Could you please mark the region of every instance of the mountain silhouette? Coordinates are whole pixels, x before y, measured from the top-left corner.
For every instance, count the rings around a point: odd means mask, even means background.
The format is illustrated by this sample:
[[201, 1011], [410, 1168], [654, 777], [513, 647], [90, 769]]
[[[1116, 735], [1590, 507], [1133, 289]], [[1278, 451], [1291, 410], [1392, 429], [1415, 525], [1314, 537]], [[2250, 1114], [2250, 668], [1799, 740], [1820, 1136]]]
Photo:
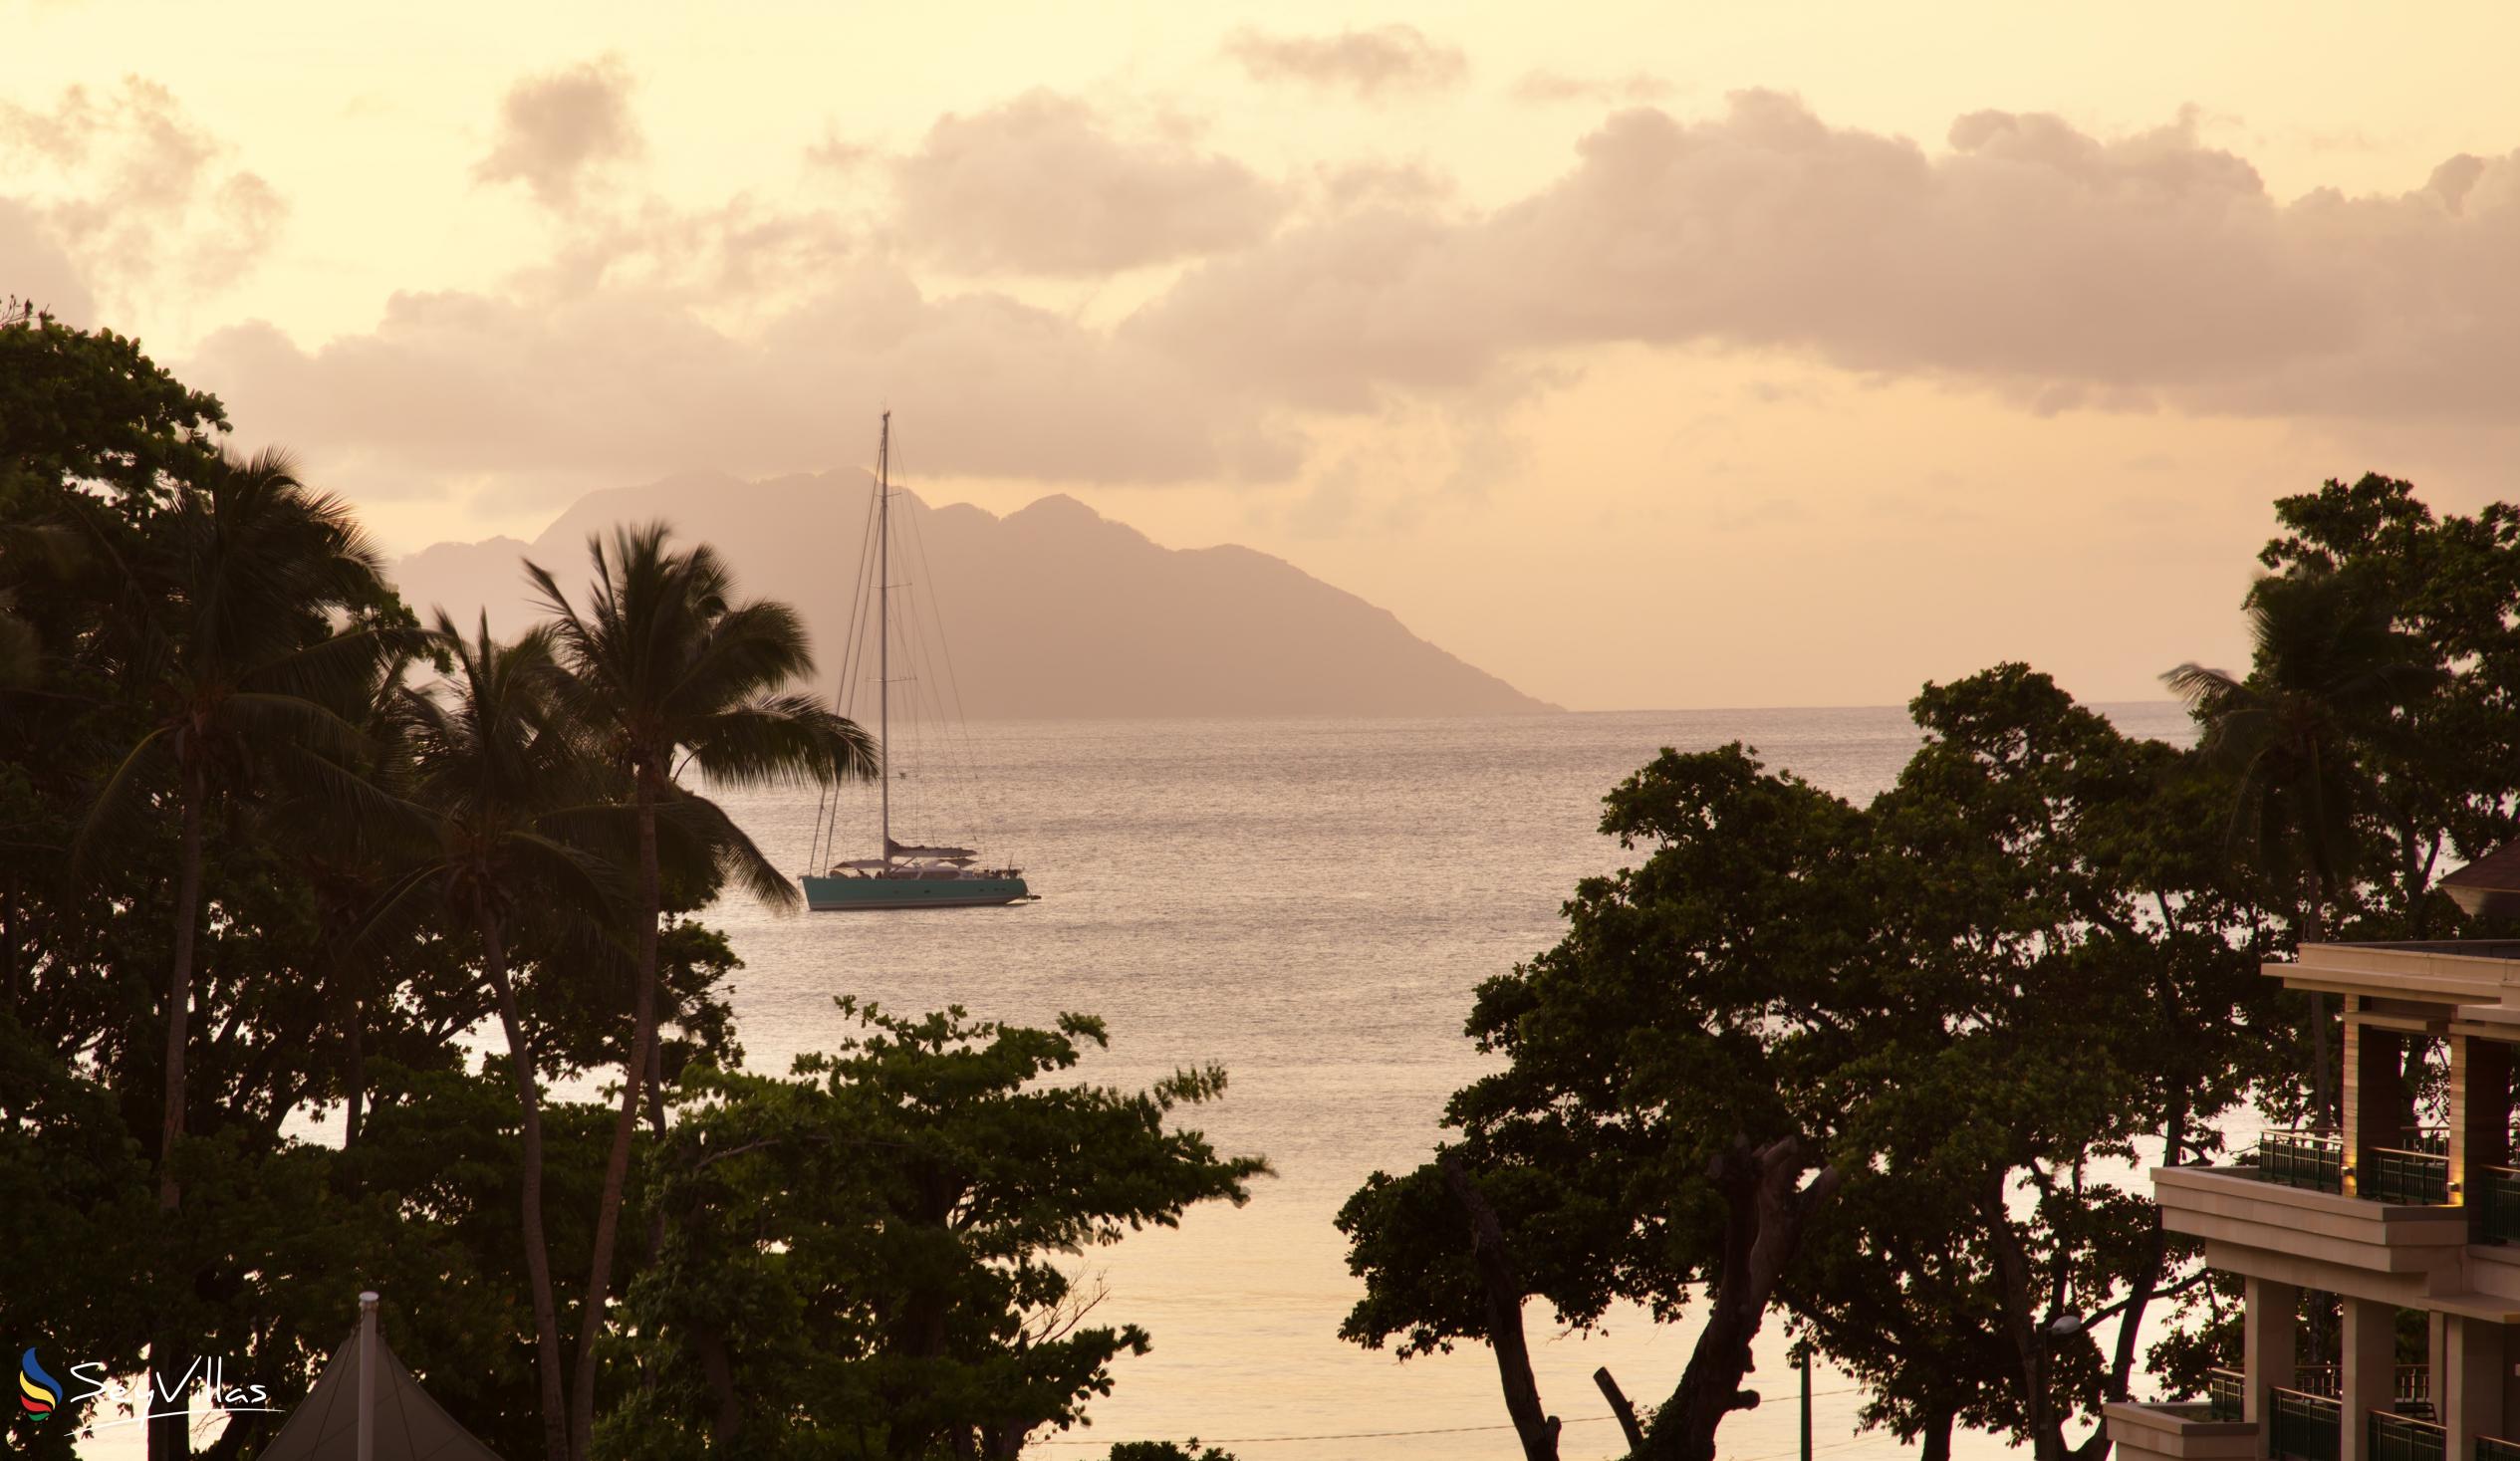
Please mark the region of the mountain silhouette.
[[[977, 719], [1326, 715], [1428, 716], [1531, 712], [1555, 709], [1409, 632], [1392, 613], [1247, 547], [1171, 550], [1064, 495], [1049, 496], [1003, 518], [966, 504], [932, 508], [905, 491], [894, 497], [892, 582], [897, 615], [908, 606], [940, 618], [964, 715]], [[793, 603], [812, 628], [826, 690], [835, 688], [851, 623], [871, 494], [864, 472], [841, 471], [748, 483], [717, 475], [685, 475], [583, 497], [531, 544], [504, 537], [471, 544], [439, 543], [401, 561], [393, 575], [415, 609], [442, 605], [467, 628], [480, 608], [503, 634], [533, 618], [521, 560], [542, 564], [582, 606], [589, 534], [662, 518], [682, 542], [711, 542], [734, 569], [740, 594]]]

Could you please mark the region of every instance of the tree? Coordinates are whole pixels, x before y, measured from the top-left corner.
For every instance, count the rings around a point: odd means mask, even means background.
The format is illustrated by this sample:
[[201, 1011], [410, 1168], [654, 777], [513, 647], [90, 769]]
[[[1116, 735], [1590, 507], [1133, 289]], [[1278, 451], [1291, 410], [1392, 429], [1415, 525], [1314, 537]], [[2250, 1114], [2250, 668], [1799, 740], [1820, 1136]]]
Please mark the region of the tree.
[[[1707, 1317], [1676, 1389], [1656, 1411], [1638, 1455], [1707, 1461], [1723, 1416], [1755, 1399], [1740, 1389], [1767, 1307], [1815, 1218], [1863, 1163], [1842, 1137], [1881, 1080], [1877, 1054], [1903, 1021], [1895, 958], [1881, 951], [1890, 912], [1876, 891], [1863, 813], [1789, 775], [1770, 774], [1739, 745], [1693, 755], [1667, 751], [1610, 795], [1603, 831], [1649, 852], [1640, 865], [1579, 884], [1563, 941], [1528, 964], [1480, 985], [1467, 1033], [1507, 1067], [1455, 1094], [1444, 1118], [1461, 1136], [1412, 1174], [1375, 1174], [1338, 1216], [1368, 1291], [1343, 1324], [1342, 1337], [1374, 1347], [1396, 1338], [1405, 1356], [1475, 1338], [1517, 1348], [1523, 1295], [1546, 1296], [1564, 1323], [1591, 1326], [1616, 1299], [1638, 1302], [1664, 1321], [1701, 1302]], [[1527, 1457], [1554, 1455], [1554, 1430], [1516, 1416]], [[1447, 1162], [1468, 1174], [1479, 1201], [1464, 1201], [1444, 1179]], [[1479, 1207], [1491, 1208], [1502, 1243], [1477, 1240]], [[1509, 1395], [1530, 1389], [1528, 1371], [1504, 1376]]]
[[[2368, 749], [2386, 737], [2400, 708], [2430, 692], [2442, 679], [2435, 659], [2422, 643], [2394, 624], [2394, 609], [2375, 580], [2307, 561], [2288, 574], [2260, 579], [2246, 601], [2254, 648], [2251, 673], [2244, 677], [2189, 662], [2163, 676], [2203, 726], [2202, 750], [2233, 772], [2238, 787], [2230, 822], [2234, 844], [2252, 854], [2273, 882], [2294, 896], [2302, 940], [2324, 942], [2330, 900], [2352, 895], [2361, 849], [2362, 821], [2377, 800]], [[2314, 1110], [2322, 1122], [2337, 1119], [2325, 998], [2310, 995], [2314, 1049]]]
[[[180, 828], [180, 857], [173, 901], [174, 931], [166, 989], [158, 1201], [167, 1213], [182, 1205], [176, 1153], [188, 1125], [186, 1070], [195, 946], [202, 914], [202, 843], [216, 801], [261, 785], [352, 801], [371, 795], [357, 765], [364, 741], [342, 711], [355, 700], [385, 640], [373, 622], [336, 623], [336, 616], [378, 609], [388, 600], [378, 557], [340, 499], [304, 488], [286, 457], [268, 451], [249, 460], [221, 454], [180, 490], [170, 511], [151, 524], [145, 554], [132, 566], [147, 605], [125, 624], [124, 664], [159, 696], [158, 715], [107, 781], [72, 851], [74, 867], [93, 859], [111, 832], [127, 827], [152, 792], [168, 797]], [[151, 1456], [180, 1455], [189, 1445], [180, 1414], [150, 1425]], [[156, 1354], [176, 1353], [183, 1337], [167, 1333]]]
[[2369, 891], [2359, 920], [2378, 936], [2428, 939], [2464, 925], [2454, 905], [2431, 888], [2446, 853], [2473, 859], [2520, 833], [2509, 794], [2520, 774], [2520, 509], [2494, 502], [2472, 516], [2435, 516], [2403, 481], [2368, 474], [2351, 484], [2330, 480], [2318, 492], [2282, 498], [2274, 505], [2284, 532], [2258, 555], [2262, 566], [2289, 577], [2335, 572], [2367, 585], [2374, 600], [2390, 607], [2395, 626], [2419, 641], [2435, 668], [2430, 691], [2401, 700], [2384, 727], [2357, 750], [2376, 791], [2360, 841], [2369, 855], [2356, 872], [2358, 887]]
[[831, 1056], [801, 1057], [791, 1080], [706, 1071], [683, 1082], [680, 1114], [649, 1166], [667, 1234], [657, 1259], [633, 1283], [628, 1300], [647, 1382], [606, 1423], [606, 1451], [627, 1456], [928, 1457], [948, 1442], [956, 1455], [1014, 1456], [1035, 1427], [1076, 1423], [1088, 1398], [1110, 1391], [1112, 1360], [1147, 1347], [1142, 1330], [1089, 1323], [1101, 1297], [1054, 1262], [1145, 1226], [1170, 1226], [1200, 1201], [1246, 1201], [1248, 1180], [1268, 1170], [1258, 1157], [1220, 1157], [1200, 1133], [1170, 1124], [1179, 1111], [1223, 1093], [1221, 1070], [1183, 1071], [1140, 1094], [1050, 1081], [1107, 1039], [1100, 1021], [1068, 1015], [1046, 1030], [970, 1021], [957, 1009], [912, 1019], [840, 1001], [870, 1034]]
[[[2066, 1454], [2065, 1420], [2127, 1396], [2153, 1300], [2202, 1281], [2194, 1249], [2164, 1233], [2149, 1198], [2100, 1178], [2096, 1169], [2136, 1160], [2141, 1141], [2173, 1166], [2215, 1147], [2220, 1116], [2282, 1071], [2261, 1033], [2273, 1012], [2256, 964], [2264, 942], [2246, 881], [2231, 876], [2219, 828], [2230, 786], [2200, 755], [2127, 737], [2027, 666], [2010, 664], [1919, 693], [1911, 708], [1925, 741], [1870, 814], [1883, 887], [1902, 913], [1896, 953], [1919, 1013], [1855, 1126], [1874, 1163], [1805, 1251], [1814, 1260], [1787, 1290], [1797, 1314], [1840, 1361], [1876, 1385], [1880, 1417], [1904, 1433], [1945, 1436], [1953, 1418], [2024, 1437], [2048, 1461]], [[2097, 1431], [2080, 1449], [2088, 1457], [2109, 1444]]]
[[862, 730], [808, 696], [783, 691], [813, 670], [804, 630], [795, 610], [780, 603], [736, 602], [731, 573], [707, 545], [675, 550], [660, 523], [589, 541], [596, 576], [583, 613], [546, 569], [528, 564], [567, 670], [553, 690], [559, 706], [629, 779], [636, 828], [632, 1041], [625, 1063], [622, 1103], [597, 1221], [587, 1292], [581, 1308], [570, 1435], [573, 1458], [584, 1461], [592, 1444], [598, 1352], [643, 1082], [657, 1099], [657, 938], [662, 899], [657, 824], [664, 813], [703, 829], [730, 876], [773, 905], [793, 906], [798, 893], [715, 805], [677, 785], [680, 757], [718, 785], [767, 785], [873, 774], [874, 750]]
[[484, 614], [469, 639], [440, 610], [433, 639], [450, 658], [452, 673], [443, 686], [409, 692], [404, 701], [414, 728], [414, 800], [432, 820], [433, 847], [387, 889], [373, 921], [388, 921], [397, 909], [426, 896], [474, 934], [481, 971], [502, 1028], [520, 1115], [520, 1215], [526, 1279], [534, 1321], [546, 1457], [567, 1461], [569, 1428], [565, 1367], [543, 1203], [545, 1149], [538, 1062], [520, 1006], [509, 953], [521, 902], [538, 896], [599, 921], [620, 901], [619, 879], [610, 863], [552, 834], [552, 824], [580, 812], [602, 793], [583, 747], [553, 710], [550, 694], [557, 675], [550, 628], [538, 626], [506, 645], [491, 638]]

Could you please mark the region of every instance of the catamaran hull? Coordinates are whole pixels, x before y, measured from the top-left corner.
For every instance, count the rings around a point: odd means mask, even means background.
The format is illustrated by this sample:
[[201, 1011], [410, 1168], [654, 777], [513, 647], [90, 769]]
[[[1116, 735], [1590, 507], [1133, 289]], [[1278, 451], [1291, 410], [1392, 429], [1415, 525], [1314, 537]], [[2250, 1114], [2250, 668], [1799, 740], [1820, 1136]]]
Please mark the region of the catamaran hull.
[[809, 908], [814, 911], [837, 911], [1005, 905], [1032, 897], [1023, 878], [942, 878], [831, 877], [807, 875], [802, 879]]

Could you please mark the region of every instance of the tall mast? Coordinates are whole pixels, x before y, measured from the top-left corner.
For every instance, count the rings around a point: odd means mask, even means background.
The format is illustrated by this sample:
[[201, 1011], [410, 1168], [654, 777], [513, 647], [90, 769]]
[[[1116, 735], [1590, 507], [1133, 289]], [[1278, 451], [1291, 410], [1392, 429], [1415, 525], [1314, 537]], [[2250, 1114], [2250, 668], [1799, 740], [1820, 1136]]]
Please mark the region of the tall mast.
[[888, 814], [889, 786], [888, 755], [888, 440], [889, 410], [882, 411], [879, 453], [879, 772], [881, 783], [881, 857], [887, 868], [892, 860]]

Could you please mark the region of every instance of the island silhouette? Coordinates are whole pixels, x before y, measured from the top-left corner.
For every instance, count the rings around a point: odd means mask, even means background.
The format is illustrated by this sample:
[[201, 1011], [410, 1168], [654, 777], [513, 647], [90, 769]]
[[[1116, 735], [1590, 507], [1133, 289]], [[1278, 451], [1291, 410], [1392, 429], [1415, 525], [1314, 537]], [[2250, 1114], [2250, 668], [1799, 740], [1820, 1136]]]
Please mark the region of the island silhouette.
[[[893, 506], [901, 539], [891, 578], [896, 586], [918, 581], [918, 601], [940, 618], [965, 716], [982, 719], [1310, 715], [1440, 716], [1542, 712], [1556, 709], [1411, 632], [1394, 614], [1272, 556], [1236, 545], [1170, 550], [1062, 493], [1001, 517], [965, 503], [934, 507], [900, 490]], [[664, 519], [686, 540], [710, 542], [742, 570], [743, 593], [792, 603], [805, 614], [818, 646], [826, 689], [833, 689], [865, 542], [869, 489], [863, 471], [849, 469], [748, 482], [720, 474], [685, 474], [582, 497], [530, 544], [510, 537], [434, 545], [402, 560], [392, 574], [411, 605], [486, 606], [494, 631], [510, 633], [533, 617], [521, 561], [530, 557], [574, 584], [589, 536], [620, 524]]]

